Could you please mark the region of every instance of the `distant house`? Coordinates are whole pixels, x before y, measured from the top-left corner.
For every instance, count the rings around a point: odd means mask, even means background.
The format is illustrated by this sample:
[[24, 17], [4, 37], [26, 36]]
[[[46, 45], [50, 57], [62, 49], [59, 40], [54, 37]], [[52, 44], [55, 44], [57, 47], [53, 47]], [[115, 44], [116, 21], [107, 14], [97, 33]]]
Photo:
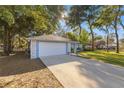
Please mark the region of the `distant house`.
[[49, 56], [56, 55], [67, 54], [71, 52], [72, 44], [74, 48], [75, 53], [79, 43], [80, 42], [72, 41], [69, 39], [55, 35], [43, 35], [41, 36], [36, 36], [28, 38], [28, 39], [30, 42], [30, 57], [33, 58], [38, 58], [44, 56]]
[[108, 46], [109, 50], [115, 50], [117, 45], [115, 44], [117, 43], [112, 43], [114, 44], [109, 44]]
[[105, 49], [106, 47], [106, 42], [103, 40], [97, 40], [95, 43], [95, 47], [98, 49]]

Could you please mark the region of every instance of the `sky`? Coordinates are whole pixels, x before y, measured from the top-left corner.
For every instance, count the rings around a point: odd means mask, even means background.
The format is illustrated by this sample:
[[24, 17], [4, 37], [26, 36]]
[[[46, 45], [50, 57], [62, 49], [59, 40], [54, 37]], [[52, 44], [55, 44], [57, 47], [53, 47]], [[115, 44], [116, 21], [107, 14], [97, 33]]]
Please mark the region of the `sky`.
[[[64, 27], [65, 31], [70, 31], [72, 30], [67, 28], [69, 27], [67, 27], [65, 21], [63, 20], [61, 20], [60, 23], [63, 29]], [[120, 29], [118, 29], [119, 39], [124, 38], [124, 31], [120, 26]], [[97, 35], [101, 35], [102, 36], [106, 34], [102, 31], [97, 30], [99, 29], [94, 29], [94, 31]], [[88, 25], [85, 23], [84, 23], [80, 26], [82, 26], [82, 28], [86, 29], [89, 33], [90, 31]], [[72, 5], [68, 5], [64, 7], [67, 9], [68, 12], [69, 10], [71, 6]], [[124, 24], [124, 17], [122, 17], [123, 22]], [[111, 31], [109, 32], [114, 32], [114, 29]], [[65, 12], [65, 15], [67, 15], [67, 12]]]

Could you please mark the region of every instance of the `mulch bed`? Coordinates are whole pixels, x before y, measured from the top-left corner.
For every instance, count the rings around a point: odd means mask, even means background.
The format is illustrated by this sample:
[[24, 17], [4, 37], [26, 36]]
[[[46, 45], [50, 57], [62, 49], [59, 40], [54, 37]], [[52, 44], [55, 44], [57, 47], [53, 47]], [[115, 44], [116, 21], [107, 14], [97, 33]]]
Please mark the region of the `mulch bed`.
[[0, 56], [0, 87], [3, 88], [1, 87], [18, 88], [60, 88], [64, 87], [62, 85], [50, 71], [41, 61], [40, 59], [34, 59], [32, 60], [29, 58], [23, 53], [19, 54], [18, 54], [10, 56]]

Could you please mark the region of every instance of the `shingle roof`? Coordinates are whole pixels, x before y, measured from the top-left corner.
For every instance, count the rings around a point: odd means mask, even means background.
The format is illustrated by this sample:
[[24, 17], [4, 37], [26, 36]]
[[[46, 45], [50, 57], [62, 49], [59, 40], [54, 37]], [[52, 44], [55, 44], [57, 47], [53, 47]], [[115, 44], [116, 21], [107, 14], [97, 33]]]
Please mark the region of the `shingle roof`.
[[79, 43], [75, 41], [71, 41], [70, 39], [59, 36], [55, 35], [43, 35], [41, 36], [34, 36], [27, 39], [30, 40], [34, 40], [38, 41], [51, 42], [66, 42]]

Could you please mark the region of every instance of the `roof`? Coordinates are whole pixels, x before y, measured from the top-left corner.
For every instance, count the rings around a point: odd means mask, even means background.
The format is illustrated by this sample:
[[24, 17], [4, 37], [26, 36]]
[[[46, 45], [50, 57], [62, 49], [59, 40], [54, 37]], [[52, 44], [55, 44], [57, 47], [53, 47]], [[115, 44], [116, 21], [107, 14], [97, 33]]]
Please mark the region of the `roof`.
[[56, 35], [42, 35], [40, 36], [34, 36], [27, 39], [30, 40], [38, 41], [49, 42], [67, 42], [76, 43], [80, 43], [76, 41], [71, 41], [70, 39]]

